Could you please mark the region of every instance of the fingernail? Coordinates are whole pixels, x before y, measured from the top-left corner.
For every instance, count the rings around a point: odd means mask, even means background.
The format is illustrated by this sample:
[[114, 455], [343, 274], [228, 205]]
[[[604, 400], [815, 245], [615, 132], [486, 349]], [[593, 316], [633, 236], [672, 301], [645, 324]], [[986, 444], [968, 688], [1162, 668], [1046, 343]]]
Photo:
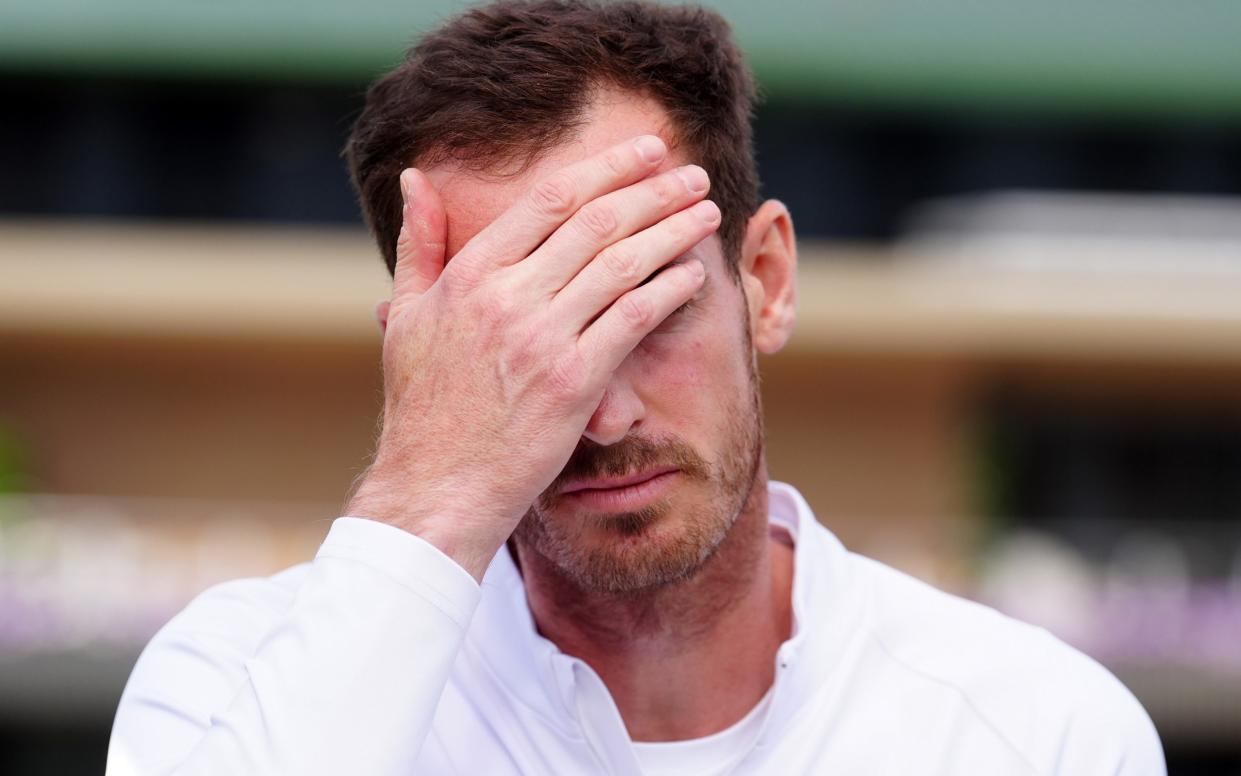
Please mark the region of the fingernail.
[[689, 165], [676, 169], [676, 174], [683, 182], [689, 191], [696, 194], [706, 191], [709, 185], [709, 177], [704, 169], [696, 165]]
[[666, 151], [666, 147], [662, 140], [655, 136], [649, 135], [638, 137], [633, 143], [640, 157], [647, 163], [654, 163], [660, 161], [664, 156]]
[[701, 278], [705, 276], [705, 264], [699, 259], [694, 259], [687, 264], [692, 276], [696, 278]]
[[717, 205], [713, 202], [709, 200], [705, 200], [694, 205], [690, 210], [697, 216], [707, 223], [714, 223], [720, 221], [720, 211]]

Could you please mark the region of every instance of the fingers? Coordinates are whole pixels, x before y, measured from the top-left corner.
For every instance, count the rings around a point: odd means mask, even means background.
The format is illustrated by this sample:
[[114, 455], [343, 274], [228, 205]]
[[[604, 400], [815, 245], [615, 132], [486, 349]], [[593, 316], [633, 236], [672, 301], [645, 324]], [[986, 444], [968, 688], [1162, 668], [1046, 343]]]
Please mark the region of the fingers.
[[638, 287], [662, 267], [688, 251], [716, 230], [720, 226], [721, 215], [718, 207], [708, 199], [670, 216], [652, 226], [609, 246], [592, 259], [570, 283], [557, 294], [552, 303], [554, 317], [565, 319], [582, 328], [625, 294]]
[[396, 263], [394, 274], [393, 299], [404, 295], [418, 295], [426, 291], [435, 281], [444, 269], [447, 222], [445, 212], [438, 193], [420, 170], [410, 168], [401, 172], [400, 183], [403, 201], [402, 227], [397, 240]]
[[[621, 240], [702, 199], [708, 191], [709, 179], [705, 170], [695, 165], [686, 165], [609, 193], [586, 204], [550, 236], [529, 260], [514, 268], [533, 280], [534, 287], [548, 294], [555, 293], [566, 285], [602, 251]], [[653, 267], [637, 280], [643, 279], [653, 271]]]
[[647, 177], [667, 155], [666, 145], [657, 136], [647, 135], [617, 145], [556, 172], [536, 183], [515, 203], [473, 238], [466, 247], [482, 260], [503, 266], [522, 261], [551, 234], [584, 205], [602, 195]]
[[693, 297], [705, 280], [705, 267], [699, 259], [692, 259], [686, 262], [670, 266], [645, 284], [624, 294], [608, 308], [579, 337], [579, 348], [590, 365], [595, 379], [604, 381], [615, 371], [634, 348], [670, 314]]

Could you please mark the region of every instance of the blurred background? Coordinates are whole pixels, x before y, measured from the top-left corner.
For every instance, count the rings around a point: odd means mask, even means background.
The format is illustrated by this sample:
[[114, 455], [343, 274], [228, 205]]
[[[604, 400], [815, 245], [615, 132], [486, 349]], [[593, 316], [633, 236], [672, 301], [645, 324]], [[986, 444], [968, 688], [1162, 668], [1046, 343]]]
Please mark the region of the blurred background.
[[[1241, 4], [1227, 1], [981, 3], [967, 0], [759, 4], [714, 2], [733, 23], [766, 92], [756, 131], [765, 193], [789, 204], [802, 237], [801, 322], [790, 348], [762, 363], [772, 474], [801, 488], [820, 517], [851, 548], [1046, 627], [1109, 666], [1141, 699], [1161, 732], [1173, 774], [1241, 774]], [[197, 592], [220, 579], [271, 572], [310, 557], [370, 452], [381, 388], [373, 304], [387, 295], [387, 276], [361, 225], [339, 152], [367, 82], [395, 63], [414, 36], [462, 6], [453, 2], [43, 0], [0, 7], [0, 773], [100, 773], [117, 696], [143, 643]]]

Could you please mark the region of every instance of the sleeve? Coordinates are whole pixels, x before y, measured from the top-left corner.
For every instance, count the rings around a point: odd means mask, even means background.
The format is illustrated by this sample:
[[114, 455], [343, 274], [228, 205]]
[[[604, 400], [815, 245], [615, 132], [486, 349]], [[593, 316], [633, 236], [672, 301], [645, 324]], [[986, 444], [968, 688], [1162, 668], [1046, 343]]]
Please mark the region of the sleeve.
[[358, 518], [337, 518], [315, 558], [281, 601], [269, 580], [229, 583], [204, 594], [156, 635], [140, 657], [120, 701], [109, 748], [108, 773], [112, 776], [135, 774], [392, 774], [408, 771], [430, 729], [437, 705], [481, 593], [476, 582], [464, 569], [426, 541], [393, 526]]

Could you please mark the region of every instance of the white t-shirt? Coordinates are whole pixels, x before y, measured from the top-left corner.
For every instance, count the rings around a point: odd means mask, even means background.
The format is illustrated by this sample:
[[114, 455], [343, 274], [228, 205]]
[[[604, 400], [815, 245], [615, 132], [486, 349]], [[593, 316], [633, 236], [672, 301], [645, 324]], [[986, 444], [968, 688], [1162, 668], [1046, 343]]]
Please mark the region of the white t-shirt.
[[[230, 582], [203, 593], [153, 638], [136, 665], [119, 703], [109, 753], [109, 774], [477, 774], [604, 774], [644, 776], [641, 762], [608, 689], [587, 663], [562, 653], [535, 629], [518, 572], [507, 550], [500, 550], [480, 586], [457, 564], [419, 537], [378, 522], [346, 517], [336, 520], [314, 560], [268, 578]], [[947, 594], [844, 549], [789, 485], [770, 484], [770, 519], [794, 540], [793, 634], [777, 651], [771, 696], [732, 771], [739, 774], [988, 774], [1161, 776], [1166, 773], [1160, 743], [1150, 720], [1132, 695], [1105, 669], [1043, 631]]]
[[633, 747], [644, 776], [685, 776], [692, 773], [701, 776], [722, 776], [729, 773], [742, 761], [752, 748], [760, 732], [765, 714], [770, 705], [772, 694], [771, 689], [743, 718], [726, 729], [704, 737], [683, 741], [661, 742], [633, 742]]

